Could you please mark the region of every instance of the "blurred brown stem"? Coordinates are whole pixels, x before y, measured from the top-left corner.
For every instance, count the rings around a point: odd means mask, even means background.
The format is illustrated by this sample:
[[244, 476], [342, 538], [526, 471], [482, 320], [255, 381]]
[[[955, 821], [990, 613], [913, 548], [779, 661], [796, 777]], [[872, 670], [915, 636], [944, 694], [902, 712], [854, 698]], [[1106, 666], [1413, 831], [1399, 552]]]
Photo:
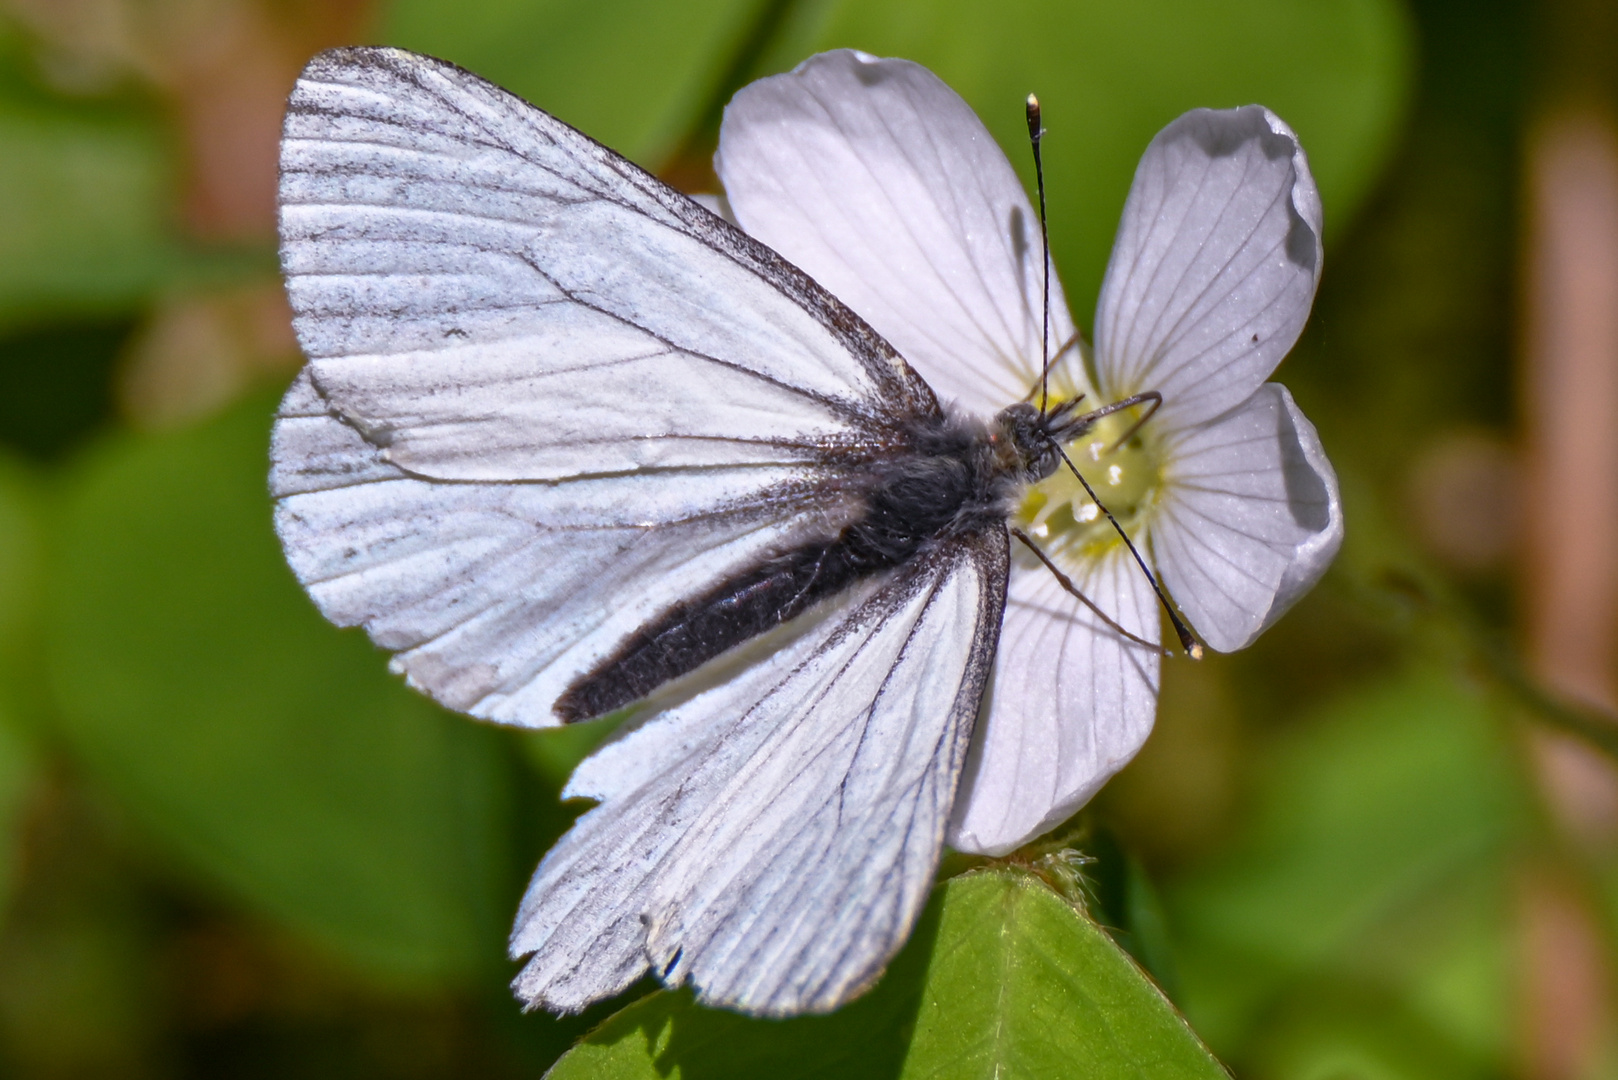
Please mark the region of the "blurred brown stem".
[[1490, 686], [1531, 718], [1573, 736], [1618, 763], [1618, 712], [1560, 695], [1531, 673], [1518, 653], [1502, 636], [1485, 628], [1479, 619], [1446, 590], [1410, 572], [1387, 567], [1376, 581], [1358, 589], [1362, 606], [1378, 615], [1380, 621], [1402, 623], [1433, 648], [1463, 666], [1470, 674]]

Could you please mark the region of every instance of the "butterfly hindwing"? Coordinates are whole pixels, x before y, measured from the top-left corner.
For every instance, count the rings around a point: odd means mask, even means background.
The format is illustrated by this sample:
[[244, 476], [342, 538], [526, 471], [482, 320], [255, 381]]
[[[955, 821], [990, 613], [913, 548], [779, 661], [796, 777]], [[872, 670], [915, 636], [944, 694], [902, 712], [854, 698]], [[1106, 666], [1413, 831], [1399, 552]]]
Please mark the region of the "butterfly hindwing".
[[860, 602], [831, 616], [730, 681], [699, 694], [599, 752], [574, 777], [568, 792], [604, 800], [578, 822], [543, 861], [519, 913], [511, 952], [532, 958], [514, 986], [534, 1006], [570, 1011], [627, 987], [650, 967], [671, 984], [693, 982], [705, 1002], [775, 1015], [828, 1011], [873, 982], [908, 934], [930, 889], [955, 789], [999, 633], [1007, 570], [1006, 536], [998, 531], [944, 543], [865, 589]]

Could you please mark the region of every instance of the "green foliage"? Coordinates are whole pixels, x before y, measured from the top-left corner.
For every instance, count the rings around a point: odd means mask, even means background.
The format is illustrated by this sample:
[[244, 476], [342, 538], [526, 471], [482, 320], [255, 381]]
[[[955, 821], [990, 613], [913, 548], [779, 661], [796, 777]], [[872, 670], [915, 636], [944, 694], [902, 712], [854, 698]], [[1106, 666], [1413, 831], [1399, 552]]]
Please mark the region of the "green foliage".
[[[1509, 911], [1509, 857], [1530, 835], [1533, 820], [1513, 755], [1511, 737], [1492, 704], [1437, 674], [1418, 673], [1346, 697], [1295, 731], [1269, 754], [1256, 780], [1256, 810], [1230, 853], [1180, 884], [1169, 899], [1181, 943], [1182, 1000], [1199, 1030], [1217, 1049], [1235, 1049], [1257, 1039], [1251, 1054], [1290, 1057], [1321, 1041], [1299, 1033], [1332, 1029], [1336, 1043], [1366, 1047], [1366, 1039], [1407, 1047], [1431, 1045], [1457, 1061], [1485, 1061], [1504, 1052], [1509, 967], [1503, 944]], [[1399, 1016], [1392, 1028], [1367, 1023], [1367, 1012]], [[1429, 1049], [1409, 1052], [1424, 1061]]]
[[0, 685], [9, 691], [20, 677], [21, 658], [33, 635], [38, 604], [38, 586], [42, 570], [43, 542], [38, 481], [25, 466], [7, 456], [0, 455]]
[[157, 119], [137, 108], [70, 103], [49, 97], [29, 85], [18, 43], [0, 28], [0, 207], [0, 325], [30, 314], [64, 308], [126, 307], [143, 298], [170, 269], [175, 253], [168, 233], [173, 167]]
[[165, 162], [153, 128], [134, 119], [117, 116], [52, 117], [13, 102], [0, 101], [0, 201], [20, 210], [0, 216], [0, 317], [65, 305], [123, 305], [144, 295], [164, 269], [167, 253], [160, 214], [165, 202]]
[[390, 43], [449, 59], [537, 104], [627, 156], [654, 167], [675, 148], [713, 96], [724, 88], [720, 82], [769, 0], [704, 0], [675, 4], [654, 0], [481, 0], [470, 4], [441, 0], [398, 0], [389, 7], [383, 37]]
[[823, 48], [844, 47], [913, 59], [931, 68], [970, 102], [1032, 186], [1023, 103], [1029, 91], [1039, 94], [1049, 135], [1043, 145], [1050, 202], [1052, 244], [1078, 324], [1088, 326], [1122, 204], [1141, 152], [1159, 129], [1188, 108], [1267, 104], [1294, 127], [1307, 150], [1324, 199], [1329, 234], [1351, 217], [1389, 153], [1408, 92], [1411, 44], [1404, 11], [1394, 0], [1259, 0], [1214, 4], [1190, 0], [1152, 0], [1124, 5], [1098, 0], [1019, 0], [991, 5], [972, 0], [840, 0], [808, 5], [771, 57], [781, 67]]
[[14, 886], [22, 853], [18, 840], [19, 827], [23, 821], [28, 798], [33, 792], [38, 776], [38, 758], [32, 746], [18, 730], [13, 716], [0, 712], [0, 913], [4, 912]]
[[0, 456], [0, 912], [4, 912], [11, 893], [19, 855], [17, 834], [27, 800], [37, 780], [38, 760], [26, 732], [38, 701], [29, 677], [38, 609], [38, 587], [42, 557], [42, 539], [37, 481], [22, 465]]
[[1029, 1080], [1134, 1076], [1219, 1079], [1225, 1075], [1171, 1006], [1119, 947], [1085, 913], [1032, 874], [1016, 870], [976, 871], [939, 887], [908, 944], [874, 991], [832, 1016], [779, 1021], [751, 1019], [695, 1006], [688, 993], [659, 992], [624, 1010], [583, 1041], [549, 1073], [550, 1080], [632, 1080], [662, 1078], [840, 1077]]
[[42, 320], [130, 313], [166, 289], [266, 274], [274, 267], [267, 251], [255, 248], [208, 250], [186, 241], [179, 231], [176, 141], [153, 102], [124, 87], [109, 95], [68, 97], [51, 91], [40, 79], [40, 57], [32, 54], [17, 31], [0, 15], [0, 260], [0, 334]]
[[564, 787], [574, 768], [587, 756], [616, 728], [620, 717], [613, 715], [588, 722], [532, 731], [524, 734], [522, 744], [527, 757], [540, 777], [559, 790]]
[[287, 571], [272, 533], [264, 473], [271, 405], [261, 397], [204, 426], [172, 436], [112, 440], [82, 464], [67, 488], [50, 608], [49, 661], [65, 732], [82, 758], [150, 829], [202, 871], [256, 905], [382, 973], [456, 978], [498, 962], [505, 908], [507, 785], [494, 733], [446, 715], [387, 675], [383, 658], [358, 632], [338, 633], [324, 623]]

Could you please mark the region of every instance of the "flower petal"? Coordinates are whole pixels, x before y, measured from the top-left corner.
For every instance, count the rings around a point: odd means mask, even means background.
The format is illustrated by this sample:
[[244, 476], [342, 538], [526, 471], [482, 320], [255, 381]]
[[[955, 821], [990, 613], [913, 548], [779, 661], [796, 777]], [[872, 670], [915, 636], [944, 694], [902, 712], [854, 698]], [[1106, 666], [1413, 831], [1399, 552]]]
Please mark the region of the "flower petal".
[[[1007, 853], [1071, 816], [1132, 758], [1149, 734], [1155, 713], [1160, 652], [1125, 639], [1064, 591], [1053, 575], [1021, 551], [1014, 561], [993, 680], [968, 759], [947, 841], [958, 850], [993, 855]], [[1121, 546], [1073, 575], [1075, 586], [1131, 633], [1156, 643], [1160, 620], [1156, 600], [1144, 577]]]
[[1229, 110], [1194, 109], [1168, 125], [1149, 145], [1138, 167], [1101, 291], [1096, 322], [1096, 360], [1101, 394], [1111, 400], [1153, 389], [1163, 394], [1162, 423], [1173, 425], [1193, 424], [1228, 411], [1249, 397], [1292, 348], [1307, 319], [1321, 270], [1321, 204], [1304, 154], [1291, 130], [1267, 108], [1248, 106]]
[[1315, 432], [1284, 387], [1271, 382], [1232, 412], [1179, 434], [1166, 449], [1165, 495], [1152, 529], [1152, 548], [1163, 581], [1203, 641], [1219, 651], [1232, 651], [1248, 645], [1319, 579], [1337, 552], [1344, 532], [1337, 479]]
[[[758, 81], [740, 91], [726, 108], [715, 166], [736, 217], [744, 229], [806, 271], [882, 334], [944, 398], [987, 417], [1026, 395], [1037, 378], [1042, 357], [1040, 226], [1023, 188], [1001, 150], [969, 106], [937, 77], [916, 63], [841, 50], [812, 57], [793, 71]], [[1064, 298], [1052, 274], [1050, 343], [1053, 352], [1074, 334]]]

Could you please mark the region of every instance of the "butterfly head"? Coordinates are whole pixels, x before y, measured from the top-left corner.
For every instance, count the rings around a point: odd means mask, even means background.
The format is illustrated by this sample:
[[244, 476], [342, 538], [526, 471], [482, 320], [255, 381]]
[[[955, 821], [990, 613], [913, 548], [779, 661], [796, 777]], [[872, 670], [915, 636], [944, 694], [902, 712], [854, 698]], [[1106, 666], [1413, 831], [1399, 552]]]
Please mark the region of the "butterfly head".
[[1076, 400], [1043, 412], [1027, 401], [1011, 406], [997, 415], [991, 439], [1003, 455], [1017, 462], [1024, 487], [1012, 510], [1012, 520], [1033, 537], [1049, 540], [1061, 547], [1109, 547], [1119, 539], [1077, 476], [1063, 464], [1063, 454], [1090, 479], [1098, 495], [1127, 531], [1133, 534], [1155, 503], [1163, 480], [1158, 441], [1135, 407], [1079, 411]]
[[1043, 413], [1030, 402], [1018, 402], [999, 413], [991, 426], [989, 440], [995, 452], [996, 466], [1003, 472], [1014, 476], [1025, 483], [1036, 483], [1053, 474], [1060, 463], [1050, 414]]

